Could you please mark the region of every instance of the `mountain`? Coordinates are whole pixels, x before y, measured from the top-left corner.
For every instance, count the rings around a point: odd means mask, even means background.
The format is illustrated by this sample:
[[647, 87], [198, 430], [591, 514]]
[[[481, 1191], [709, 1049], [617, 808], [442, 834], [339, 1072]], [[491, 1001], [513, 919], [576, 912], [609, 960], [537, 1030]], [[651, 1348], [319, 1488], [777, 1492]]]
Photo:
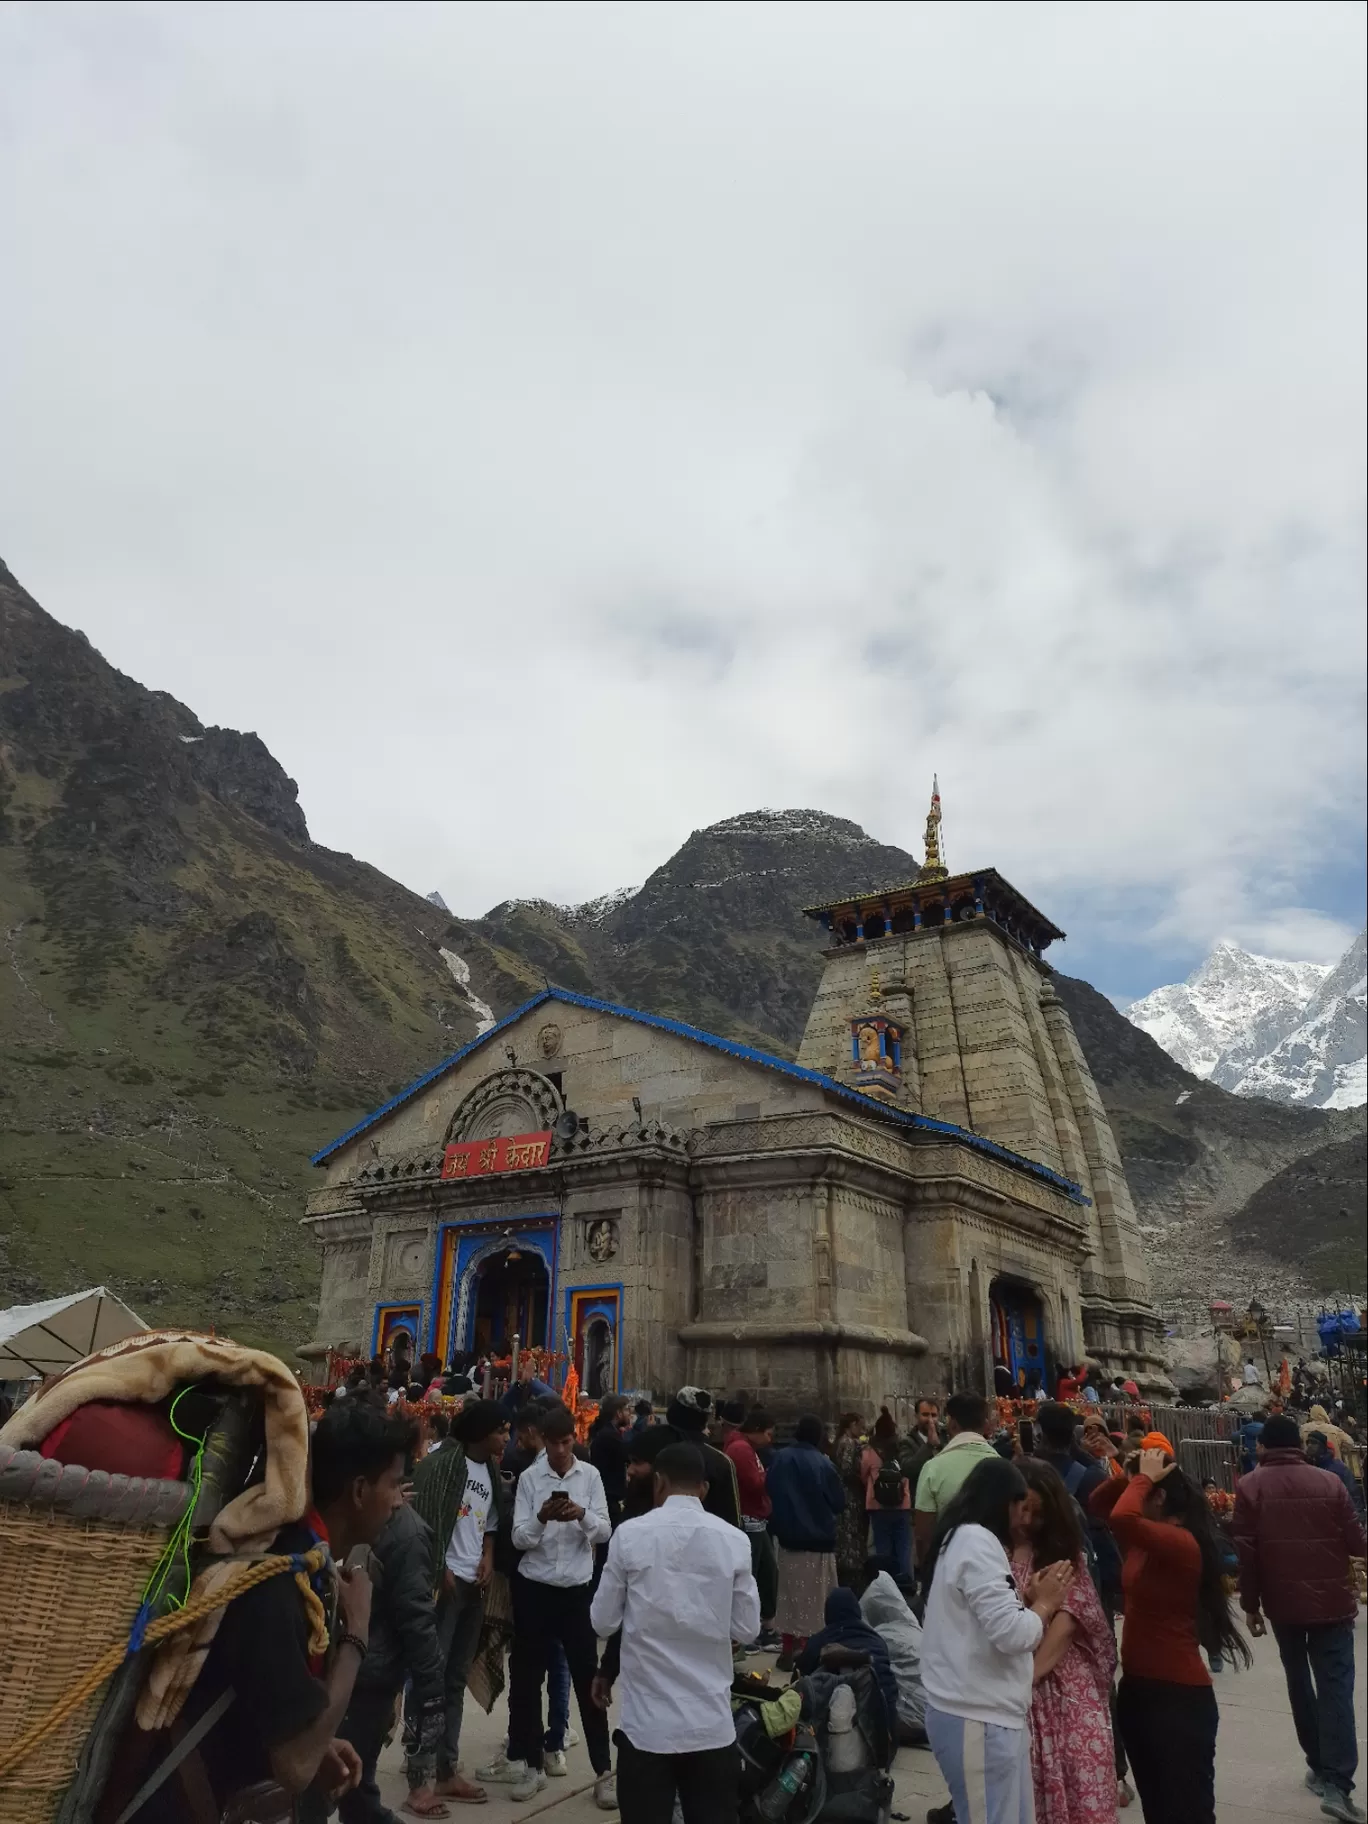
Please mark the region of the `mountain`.
[[548, 979], [691, 1022], [793, 1056], [823, 969], [812, 923], [801, 915], [803, 907], [864, 886], [887, 885], [912, 877], [921, 862], [899, 848], [878, 843], [852, 822], [815, 810], [759, 810], [699, 830], [638, 889], [607, 896], [584, 907], [560, 908], [538, 901], [513, 901], [497, 907], [473, 928], [493, 946], [512, 951], [543, 970]]
[[[802, 906], [910, 877], [919, 859], [819, 810], [754, 811], [696, 832], [642, 884], [571, 908], [513, 899], [477, 919], [459, 919], [357, 860], [313, 844], [295, 786], [255, 734], [202, 726], [189, 708], [118, 673], [82, 636], [51, 619], [0, 564], [0, 1137], [0, 1305], [106, 1282], [151, 1320], [209, 1322], [286, 1353], [313, 1333], [318, 1259], [298, 1220], [316, 1148], [550, 980], [689, 1021], [793, 1056], [821, 971], [820, 944]], [[1215, 1287], [1304, 1294], [1354, 1283], [1354, 1218], [1363, 1203], [1363, 1112], [1284, 1106], [1234, 1094], [1192, 1075], [1085, 983], [1057, 977], [1120, 1141], [1164, 1310], [1179, 1315]]]
[[512, 956], [495, 958], [473, 935], [452, 949], [448, 917], [364, 863], [313, 845], [294, 785], [255, 734], [203, 726], [187, 707], [120, 674], [80, 635], [51, 618], [0, 563], [0, 1187], [0, 1306], [104, 1281], [151, 1320], [219, 1321], [243, 1340], [290, 1348], [312, 1334], [317, 1253], [297, 1223], [313, 1150], [428, 1064], [475, 1034], [481, 1003], [514, 1004], [532, 990], [533, 976]]
[[1296, 1024], [1269, 1047], [1257, 1047], [1246, 1062], [1230, 1051], [1219, 1062], [1212, 1079], [1243, 1096], [1259, 1096], [1278, 1101], [1325, 1108], [1350, 1108], [1368, 1103], [1368, 965], [1365, 953], [1366, 934], [1362, 932], [1317, 988]]
[[[1368, 1181], [1364, 1109], [1338, 1111], [1279, 1105], [1253, 1097], [1237, 1096], [1187, 1070], [1089, 984], [1058, 974], [1055, 984], [1085, 1051], [1116, 1134], [1146, 1245], [1157, 1305], [1172, 1322], [1202, 1319], [1211, 1296], [1245, 1304], [1253, 1294], [1284, 1305], [1363, 1287], [1362, 1213]], [[1302, 1196], [1288, 1198], [1291, 1184], [1299, 1185]]]
[[1185, 982], [1158, 988], [1126, 1009], [1126, 1018], [1153, 1038], [1177, 1062], [1197, 1077], [1209, 1080], [1227, 1055], [1257, 1057], [1272, 1049], [1293, 1027], [1329, 971], [1324, 965], [1282, 961], [1256, 955], [1224, 940]]

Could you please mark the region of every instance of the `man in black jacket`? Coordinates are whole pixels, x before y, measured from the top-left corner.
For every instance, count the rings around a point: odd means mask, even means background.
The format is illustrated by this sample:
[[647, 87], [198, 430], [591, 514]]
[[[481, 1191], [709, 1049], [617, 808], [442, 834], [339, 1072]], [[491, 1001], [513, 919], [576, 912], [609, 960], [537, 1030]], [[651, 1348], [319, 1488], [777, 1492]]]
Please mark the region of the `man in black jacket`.
[[341, 1824], [399, 1824], [380, 1798], [375, 1765], [394, 1719], [396, 1699], [407, 1678], [412, 1680], [411, 1702], [419, 1722], [419, 1739], [408, 1761], [409, 1808], [420, 1816], [441, 1807], [432, 1787], [434, 1764], [444, 1725], [444, 1661], [439, 1645], [431, 1586], [432, 1534], [424, 1520], [407, 1503], [396, 1510], [372, 1549], [380, 1571], [372, 1606], [369, 1642], [339, 1734], [356, 1748], [363, 1764], [360, 1783], [340, 1801]]
[[667, 1406], [666, 1423], [676, 1429], [683, 1439], [696, 1447], [703, 1456], [708, 1485], [703, 1500], [704, 1510], [741, 1528], [740, 1500], [734, 1467], [729, 1457], [707, 1442], [706, 1429], [712, 1409], [711, 1394], [695, 1386], [680, 1389]]

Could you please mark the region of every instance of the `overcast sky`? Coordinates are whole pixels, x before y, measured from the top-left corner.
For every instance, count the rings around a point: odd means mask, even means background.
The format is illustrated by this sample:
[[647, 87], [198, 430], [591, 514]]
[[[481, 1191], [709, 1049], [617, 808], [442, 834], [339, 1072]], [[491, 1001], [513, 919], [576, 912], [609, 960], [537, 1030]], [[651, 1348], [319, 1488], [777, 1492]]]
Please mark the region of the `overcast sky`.
[[257, 730], [297, 781], [313, 834], [474, 915], [513, 894], [576, 900], [642, 878], [696, 828], [754, 806], [819, 806], [912, 848], [938, 768], [951, 866], [995, 864], [1072, 933], [1060, 964], [1128, 995], [1187, 971], [1222, 934], [1283, 956], [1333, 958], [1363, 918], [1364, 11], [1359, 5], [764, 5], [491, 6], [14, 6], [0, 13], [0, 553], [43, 604], [130, 673], [185, 700], [204, 721]]

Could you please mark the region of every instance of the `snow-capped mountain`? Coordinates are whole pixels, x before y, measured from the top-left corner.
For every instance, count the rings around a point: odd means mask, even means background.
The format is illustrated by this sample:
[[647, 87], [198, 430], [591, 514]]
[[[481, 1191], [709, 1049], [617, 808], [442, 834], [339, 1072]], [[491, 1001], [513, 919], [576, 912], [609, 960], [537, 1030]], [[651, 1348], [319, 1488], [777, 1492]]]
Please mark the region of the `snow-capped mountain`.
[[1368, 1102], [1368, 967], [1362, 932], [1315, 992], [1297, 1024], [1275, 1044], [1237, 1069], [1231, 1053], [1219, 1061], [1212, 1080], [1239, 1093], [1324, 1108], [1352, 1108]]
[[1158, 1042], [1184, 1068], [1238, 1094], [1315, 1107], [1348, 1108], [1368, 1102], [1365, 1058], [1365, 941], [1362, 933], [1335, 967], [1261, 957], [1223, 941], [1186, 982], [1157, 989], [1125, 1010], [1128, 1019]]
[[1250, 953], [1230, 941], [1222, 941], [1185, 982], [1161, 987], [1124, 1009], [1127, 1019], [1149, 1035], [1182, 1066], [1198, 1077], [1211, 1078], [1225, 1055], [1247, 1045], [1253, 1046], [1241, 1069], [1269, 1051], [1294, 1029], [1311, 999], [1331, 971], [1326, 965], [1273, 959]]

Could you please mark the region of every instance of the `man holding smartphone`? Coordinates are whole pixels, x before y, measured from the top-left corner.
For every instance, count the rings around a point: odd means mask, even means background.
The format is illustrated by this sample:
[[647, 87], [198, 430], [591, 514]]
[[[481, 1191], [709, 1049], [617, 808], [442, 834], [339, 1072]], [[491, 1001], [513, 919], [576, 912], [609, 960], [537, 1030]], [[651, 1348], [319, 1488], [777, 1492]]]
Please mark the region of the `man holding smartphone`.
[[612, 1527], [601, 1477], [592, 1465], [574, 1456], [574, 1421], [566, 1408], [552, 1407], [542, 1421], [543, 1452], [518, 1480], [511, 1542], [523, 1554], [512, 1582], [514, 1637], [510, 1658], [508, 1759], [515, 1778], [509, 1797], [528, 1800], [545, 1788], [542, 1692], [551, 1642], [559, 1641], [564, 1649], [578, 1703], [587, 1751], [596, 1776], [594, 1799], [601, 1809], [617, 1809], [607, 1717], [591, 1698], [598, 1659], [596, 1639], [590, 1616], [595, 1546], [609, 1542]]

